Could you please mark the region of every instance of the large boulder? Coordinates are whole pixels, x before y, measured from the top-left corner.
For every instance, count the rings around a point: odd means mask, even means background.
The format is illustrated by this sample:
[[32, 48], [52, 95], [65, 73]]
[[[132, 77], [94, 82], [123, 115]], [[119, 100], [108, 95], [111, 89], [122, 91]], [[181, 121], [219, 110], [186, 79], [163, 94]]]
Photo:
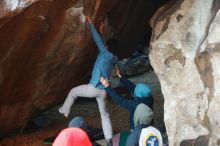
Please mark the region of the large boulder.
[[118, 50], [122, 57], [130, 56], [133, 49], [140, 40], [146, 43], [146, 36], [150, 36], [151, 32], [148, 22], [152, 15], [161, 3], [168, 0], [141, 0], [137, 1], [129, 0], [125, 2], [124, 0], [0, 0], [0, 7], [0, 77], [0, 137], [12, 132], [16, 129], [23, 129], [28, 121], [32, 120], [41, 112], [63, 101], [71, 88], [76, 85], [83, 83], [87, 83], [91, 73], [92, 66], [97, 54], [97, 50], [92, 40], [86, 25], [84, 15], [90, 15], [92, 18], [97, 28], [104, 19], [105, 28], [104, 32], [106, 40], [115, 35], [120, 40], [121, 44]]
[[26, 1], [28, 0], [10, 1], [4, 0], [0, 2], [1, 11], [0, 28], [0, 46], [1, 50], [0, 57], [0, 127], [0, 136], [4, 136], [16, 129], [24, 128], [27, 122], [34, 118], [40, 112], [48, 108], [61, 102], [66, 96], [68, 92], [72, 87], [88, 80], [97, 53], [96, 48], [91, 38], [90, 33], [85, 23], [85, 15], [91, 16], [97, 26], [103, 19], [103, 11], [101, 1], [80, 1], [66, 0], [65, 3], [60, 0], [56, 0]]
[[20, 12], [25, 8], [29, 6], [33, 3], [39, 0], [3, 0], [1, 1], [0, 2], [0, 18], [2, 18], [6, 16], [12, 16]]
[[220, 9], [220, 0], [182, 0], [180, 1], [171, 1], [166, 5], [164, 7], [160, 8], [151, 21], [151, 25], [153, 28], [153, 32], [151, 40], [150, 61], [160, 81], [163, 95], [164, 95], [165, 103], [164, 107], [165, 113], [164, 117], [169, 139], [169, 146], [207, 146], [205, 145], [214, 146], [219, 145], [220, 133], [220, 74], [219, 70], [220, 56]]
[[150, 70], [151, 68], [151, 67], [148, 56], [146, 55], [141, 55], [139, 56], [134, 58], [130, 58], [124, 59], [120, 61], [119, 61], [117, 65], [122, 75], [129, 77], [134, 76], [136, 76], [144, 73]]

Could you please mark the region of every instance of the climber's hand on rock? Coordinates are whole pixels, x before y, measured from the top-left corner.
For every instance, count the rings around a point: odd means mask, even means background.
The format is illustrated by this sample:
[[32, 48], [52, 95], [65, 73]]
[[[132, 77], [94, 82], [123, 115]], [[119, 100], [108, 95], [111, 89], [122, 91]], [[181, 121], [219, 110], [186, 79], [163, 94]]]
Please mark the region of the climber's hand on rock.
[[91, 18], [88, 16], [84, 16], [86, 17], [86, 21], [89, 23], [92, 23]]

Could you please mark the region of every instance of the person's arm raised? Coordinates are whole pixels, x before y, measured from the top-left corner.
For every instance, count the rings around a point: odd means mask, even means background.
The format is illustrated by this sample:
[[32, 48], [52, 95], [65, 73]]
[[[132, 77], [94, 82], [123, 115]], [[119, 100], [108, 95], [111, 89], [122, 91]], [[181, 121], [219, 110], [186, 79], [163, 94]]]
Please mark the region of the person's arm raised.
[[102, 52], [100, 53], [107, 51], [107, 49], [106, 49], [102, 39], [98, 32], [97, 31], [93, 23], [92, 22], [91, 18], [89, 16], [85, 16], [86, 18], [87, 23], [88, 21], [90, 32], [91, 30], [92, 37], [97, 46], [99, 50], [99, 52]]
[[118, 77], [119, 78], [121, 83], [129, 90], [131, 90], [129, 91], [133, 93], [136, 86], [135, 84], [134, 84], [130, 81], [124, 77], [123, 78], [118, 67], [116, 67], [116, 73]]

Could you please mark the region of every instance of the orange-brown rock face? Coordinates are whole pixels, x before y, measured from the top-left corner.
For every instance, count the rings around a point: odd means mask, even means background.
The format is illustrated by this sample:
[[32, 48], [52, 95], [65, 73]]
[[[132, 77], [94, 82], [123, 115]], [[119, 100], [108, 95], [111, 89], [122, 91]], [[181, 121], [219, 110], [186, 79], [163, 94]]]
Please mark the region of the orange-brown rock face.
[[18, 7], [11, 11], [10, 10], [5, 8], [6, 4], [5, 1], [1, 2], [0, 7], [1, 7], [0, 32], [0, 119], [0, 136], [6, 135], [15, 129], [25, 126], [25, 123], [35, 116], [41, 111], [51, 106], [60, 102], [65, 98], [70, 88], [88, 80], [92, 66], [96, 56], [96, 49], [91, 39], [89, 31], [85, 23], [85, 19], [84, 14], [91, 16], [96, 22], [97, 25], [102, 18], [100, 9], [101, 10], [102, 4], [100, 0], [88, 1], [83, 2], [70, 0], [61, 0], [24, 1], [21, 0], [20, 3], [26, 3], [30, 5], [25, 8]]
[[92, 18], [97, 28], [107, 14], [108, 21], [104, 21], [105, 25], [105, 29], [104, 33], [106, 37], [116, 36], [121, 43], [119, 50], [120, 56], [128, 56], [139, 40], [143, 38], [144, 33], [143, 29], [150, 35], [149, 25], [148, 20], [161, 2], [152, 0], [141, 0], [137, 2], [132, 0], [125, 1], [123, 0], [29, 0], [2, 0], [0, 3], [0, 137], [5, 136], [14, 130], [24, 127], [26, 123], [32, 119], [38, 114], [44, 110], [49, 108], [59, 103], [64, 100], [70, 89], [74, 86], [83, 83], [87, 83], [90, 76], [92, 67], [96, 57], [97, 51], [95, 46], [91, 38], [90, 33], [85, 23], [85, 19], [84, 15], [88, 15]]

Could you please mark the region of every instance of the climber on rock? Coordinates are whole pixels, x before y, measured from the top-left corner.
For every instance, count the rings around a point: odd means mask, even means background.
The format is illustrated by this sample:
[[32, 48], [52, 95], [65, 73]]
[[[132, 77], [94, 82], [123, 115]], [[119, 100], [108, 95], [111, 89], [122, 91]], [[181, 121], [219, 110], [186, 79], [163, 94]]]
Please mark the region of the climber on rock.
[[100, 112], [101, 116], [102, 123], [105, 139], [111, 143], [112, 133], [112, 128], [110, 118], [108, 113], [106, 109], [106, 105], [105, 100], [106, 96], [106, 92], [103, 85], [100, 82], [100, 78], [102, 75], [105, 79], [109, 77], [112, 70], [112, 69], [117, 62], [118, 60], [117, 55], [117, 51], [118, 43], [116, 39], [110, 39], [105, 42], [104, 44], [103, 40], [97, 31], [95, 27], [90, 18], [90, 17], [86, 16], [86, 19], [94, 41], [96, 44], [99, 51], [99, 53], [97, 57], [93, 68], [92, 75], [90, 82], [87, 84], [82, 85], [72, 88], [69, 93], [62, 107], [60, 109], [59, 107], [59, 112], [65, 116], [66, 118], [67, 116], [68, 118], [71, 107], [77, 98], [77, 97], [96, 98]]

